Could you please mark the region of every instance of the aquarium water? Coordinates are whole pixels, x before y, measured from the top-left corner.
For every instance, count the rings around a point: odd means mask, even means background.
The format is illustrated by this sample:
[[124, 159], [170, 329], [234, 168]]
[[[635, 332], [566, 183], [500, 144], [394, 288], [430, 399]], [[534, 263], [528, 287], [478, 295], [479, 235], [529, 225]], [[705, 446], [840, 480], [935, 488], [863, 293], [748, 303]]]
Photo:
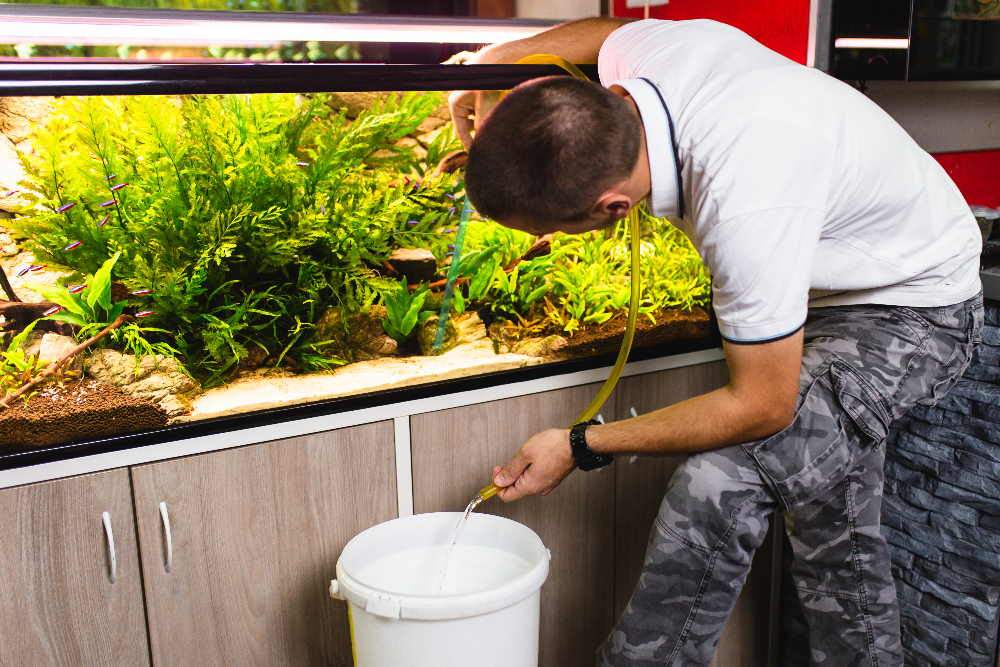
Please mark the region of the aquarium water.
[[358, 578], [367, 585], [395, 594], [416, 596], [455, 595], [473, 594], [501, 587], [531, 569], [531, 565], [524, 559], [508, 551], [482, 546], [458, 544], [443, 544], [435, 546], [419, 547], [399, 551], [376, 560], [359, 573]]

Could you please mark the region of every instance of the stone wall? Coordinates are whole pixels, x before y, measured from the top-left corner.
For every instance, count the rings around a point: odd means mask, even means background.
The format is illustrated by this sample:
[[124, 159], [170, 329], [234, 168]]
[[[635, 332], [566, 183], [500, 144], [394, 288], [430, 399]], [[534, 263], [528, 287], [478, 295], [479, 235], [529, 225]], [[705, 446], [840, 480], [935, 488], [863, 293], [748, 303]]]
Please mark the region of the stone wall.
[[932, 408], [919, 408], [895, 425], [887, 446], [886, 485], [883, 509], [883, 531], [890, 543], [902, 617], [903, 640], [907, 666], [958, 665], [965, 667], [993, 667], [997, 664], [998, 624], [1000, 617], [1000, 302], [988, 302], [984, 340], [964, 377], [942, 402]]

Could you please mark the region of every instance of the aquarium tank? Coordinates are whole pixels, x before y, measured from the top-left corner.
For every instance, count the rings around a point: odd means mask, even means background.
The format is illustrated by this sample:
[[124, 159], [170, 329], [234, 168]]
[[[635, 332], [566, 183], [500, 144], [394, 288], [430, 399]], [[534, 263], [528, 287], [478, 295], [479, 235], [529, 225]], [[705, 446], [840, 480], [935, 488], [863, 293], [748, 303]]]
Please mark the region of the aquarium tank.
[[[529, 236], [482, 217], [466, 205], [463, 181], [464, 154], [450, 122], [444, 91], [0, 97], [0, 328], [0, 443], [9, 448], [33, 448], [215, 420], [295, 405], [331, 402], [435, 382], [502, 374], [508, 371], [591, 358], [603, 366], [622, 338], [629, 298], [628, 247], [623, 226], [582, 235]], [[636, 347], [640, 354], [667, 354], [692, 344], [711, 345], [710, 278], [689, 240], [667, 220], [642, 215], [641, 315]]]

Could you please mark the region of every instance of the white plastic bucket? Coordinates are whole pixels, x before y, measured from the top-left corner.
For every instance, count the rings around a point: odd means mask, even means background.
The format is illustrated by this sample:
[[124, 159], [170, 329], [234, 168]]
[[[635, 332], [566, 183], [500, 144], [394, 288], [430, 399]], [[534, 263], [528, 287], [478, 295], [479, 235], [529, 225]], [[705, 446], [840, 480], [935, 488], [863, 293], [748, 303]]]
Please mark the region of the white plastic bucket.
[[415, 594], [402, 584], [386, 584], [371, 570], [374, 563], [402, 552], [448, 545], [461, 513], [436, 513], [410, 516], [379, 524], [355, 536], [342, 551], [330, 589], [331, 596], [348, 601], [355, 666], [362, 667], [537, 667], [540, 589], [548, 574], [550, 555], [535, 532], [519, 523], [493, 515], [473, 513], [460, 533], [458, 546], [485, 547], [518, 557], [518, 572], [483, 586], [464, 586], [456, 593], [420, 590]]

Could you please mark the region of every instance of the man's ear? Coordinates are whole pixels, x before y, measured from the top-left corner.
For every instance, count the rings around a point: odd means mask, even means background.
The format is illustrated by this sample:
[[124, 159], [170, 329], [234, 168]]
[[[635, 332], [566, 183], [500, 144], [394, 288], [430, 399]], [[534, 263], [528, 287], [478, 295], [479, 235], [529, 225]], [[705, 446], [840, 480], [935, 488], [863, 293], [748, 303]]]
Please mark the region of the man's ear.
[[626, 217], [632, 208], [633, 202], [629, 196], [617, 191], [607, 191], [599, 198], [595, 204], [594, 212], [606, 216], [614, 220], [622, 219]]

